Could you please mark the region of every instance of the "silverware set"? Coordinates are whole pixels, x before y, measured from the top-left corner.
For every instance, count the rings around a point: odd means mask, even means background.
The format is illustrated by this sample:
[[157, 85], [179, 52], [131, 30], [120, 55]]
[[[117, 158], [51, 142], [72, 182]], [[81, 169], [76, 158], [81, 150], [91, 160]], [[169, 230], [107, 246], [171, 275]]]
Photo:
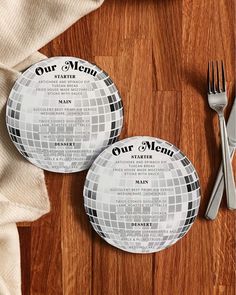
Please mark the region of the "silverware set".
[[227, 89], [224, 66], [223, 62], [215, 61], [217, 62], [209, 62], [208, 67], [207, 84], [208, 82], [208, 102], [210, 107], [218, 114], [220, 130], [222, 155], [222, 164], [219, 170], [218, 174], [210, 199], [205, 215], [207, 219], [213, 220], [216, 218], [220, 205], [225, 187], [227, 202], [227, 207], [232, 210], [236, 209], [236, 195], [234, 177], [231, 161], [235, 152], [236, 144], [236, 100], [234, 102], [228, 122], [227, 129], [224, 116], [224, 111], [228, 104]]

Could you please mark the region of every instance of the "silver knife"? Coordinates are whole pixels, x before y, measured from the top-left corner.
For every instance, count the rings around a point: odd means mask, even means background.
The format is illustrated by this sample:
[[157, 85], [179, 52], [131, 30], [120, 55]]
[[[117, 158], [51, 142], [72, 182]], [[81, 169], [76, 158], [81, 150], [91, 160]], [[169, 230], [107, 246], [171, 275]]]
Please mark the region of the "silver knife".
[[[221, 164], [217, 177], [211, 196], [205, 215], [207, 219], [213, 220], [216, 218], [220, 205], [224, 190], [224, 180], [222, 166]], [[233, 158], [236, 147], [236, 99], [235, 97], [234, 101], [230, 115], [227, 124], [227, 129], [229, 145], [230, 150], [231, 160]], [[235, 208], [233, 209], [236, 209], [236, 204], [235, 202]]]

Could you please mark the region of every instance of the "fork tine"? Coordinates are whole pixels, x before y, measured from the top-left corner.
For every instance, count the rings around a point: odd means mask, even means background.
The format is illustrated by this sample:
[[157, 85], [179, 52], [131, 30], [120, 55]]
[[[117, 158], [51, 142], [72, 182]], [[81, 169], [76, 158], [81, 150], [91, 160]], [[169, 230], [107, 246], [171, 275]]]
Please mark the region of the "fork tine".
[[214, 63], [212, 60], [212, 92], [215, 93], [216, 93], [215, 81], [214, 72]]
[[225, 74], [224, 65], [223, 61], [221, 61], [222, 69], [222, 91], [225, 92], [226, 91], [226, 87]]
[[210, 76], [210, 62], [208, 62], [208, 68], [207, 77], [208, 91], [209, 95], [211, 93], [211, 89]]
[[216, 61], [216, 65], [217, 75], [217, 82], [216, 80], [217, 90], [219, 92], [221, 92], [220, 83], [219, 74], [219, 70], [218, 61]]

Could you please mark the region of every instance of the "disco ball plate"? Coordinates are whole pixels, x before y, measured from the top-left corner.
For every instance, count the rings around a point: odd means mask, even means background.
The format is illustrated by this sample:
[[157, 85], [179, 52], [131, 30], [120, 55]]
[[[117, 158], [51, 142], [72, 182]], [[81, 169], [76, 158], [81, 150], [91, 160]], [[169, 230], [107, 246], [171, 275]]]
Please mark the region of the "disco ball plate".
[[13, 142], [20, 153], [32, 163], [39, 167], [49, 171], [66, 173], [84, 170], [90, 167], [96, 156], [108, 146], [116, 141], [121, 131], [123, 120], [123, 106], [118, 90], [109, 76], [102, 70], [95, 65], [81, 59], [73, 57], [53, 57], [33, 65], [20, 76], [13, 87], [7, 103], [6, 114], [7, 129]]
[[118, 142], [105, 149], [96, 159], [90, 168], [85, 182], [84, 193], [84, 203], [86, 212], [93, 227], [98, 234], [110, 244], [123, 250], [134, 253], [150, 253], [159, 251], [172, 245], [184, 236], [190, 228], [197, 215], [200, 201], [200, 195], [199, 178], [193, 166], [188, 159], [178, 148], [163, 140], [151, 137], [132, 137]]

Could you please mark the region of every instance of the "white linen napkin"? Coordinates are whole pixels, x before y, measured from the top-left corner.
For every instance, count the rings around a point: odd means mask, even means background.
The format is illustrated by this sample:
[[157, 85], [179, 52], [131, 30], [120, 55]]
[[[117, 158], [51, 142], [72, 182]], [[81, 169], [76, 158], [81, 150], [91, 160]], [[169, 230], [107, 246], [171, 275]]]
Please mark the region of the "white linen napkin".
[[12, 86], [22, 70], [46, 57], [36, 51], [65, 30], [80, 18], [91, 11], [97, 8], [102, 4], [103, 0], [9, 0], [2, 0], [0, 3], [0, 295], [21, 295], [21, 280], [20, 259], [19, 240], [16, 222], [25, 221], [33, 221], [49, 211], [50, 206], [44, 179], [44, 175], [42, 170], [32, 165], [20, 155], [10, 140], [6, 129], [5, 118], [5, 105]]

